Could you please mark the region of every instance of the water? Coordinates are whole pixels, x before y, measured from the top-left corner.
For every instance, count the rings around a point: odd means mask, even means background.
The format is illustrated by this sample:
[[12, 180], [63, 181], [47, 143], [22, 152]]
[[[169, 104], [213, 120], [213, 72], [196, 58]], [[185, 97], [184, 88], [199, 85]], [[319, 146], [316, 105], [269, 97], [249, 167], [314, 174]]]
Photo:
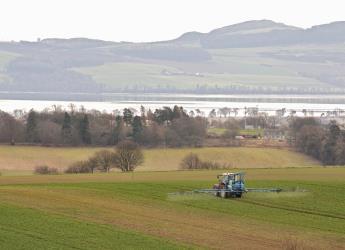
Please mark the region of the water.
[[32, 109], [39, 111], [46, 109], [52, 109], [54, 105], [61, 106], [62, 109], [69, 110], [72, 102], [77, 109], [83, 107], [88, 110], [96, 110], [110, 113], [116, 110], [122, 110], [125, 108], [132, 108], [139, 111], [142, 104], [147, 109], [153, 110], [167, 106], [172, 107], [175, 105], [182, 106], [188, 111], [199, 109], [203, 114], [207, 115], [213, 109], [217, 110], [224, 107], [233, 108], [238, 108], [238, 116], [244, 115], [245, 108], [256, 107], [261, 112], [266, 112], [269, 114], [275, 114], [276, 110], [284, 108], [287, 110], [287, 115], [290, 111], [295, 110], [297, 115], [303, 115], [302, 110], [305, 109], [314, 111], [314, 115], [318, 116], [328, 111], [341, 110], [345, 110], [345, 96], [332, 95], [322, 96], [318, 95], [314, 96], [301, 96], [261, 95], [198, 95], [176, 94], [131, 94], [116, 93], [112, 94], [102, 95], [102, 101], [72, 101], [68, 99], [68, 101], [40, 100], [32, 100], [0, 99], [0, 110], [8, 112], [12, 112], [17, 109], [28, 111]]

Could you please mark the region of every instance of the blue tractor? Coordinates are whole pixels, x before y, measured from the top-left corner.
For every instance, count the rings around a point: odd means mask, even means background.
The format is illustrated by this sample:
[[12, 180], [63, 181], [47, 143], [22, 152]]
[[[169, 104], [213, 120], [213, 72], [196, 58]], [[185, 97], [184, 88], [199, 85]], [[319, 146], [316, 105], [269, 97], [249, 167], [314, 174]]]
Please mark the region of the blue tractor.
[[217, 176], [219, 183], [214, 185], [213, 187], [214, 191], [214, 194], [219, 197], [226, 198], [241, 198], [242, 194], [246, 192], [244, 180], [244, 173], [224, 173], [222, 174]]
[[241, 198], [244, 193], [251, 192], [280, 192], [283, 190], [279, 188], [246, 188], [244, 179], [245, 173], [240, 172], [238, 173], [224, 173], [218, 176], [218, 183], [214, 185], [212, 189], [202, 189], [191, 191], [194, 193], [213, 193], [215, 196], [223, 198]]

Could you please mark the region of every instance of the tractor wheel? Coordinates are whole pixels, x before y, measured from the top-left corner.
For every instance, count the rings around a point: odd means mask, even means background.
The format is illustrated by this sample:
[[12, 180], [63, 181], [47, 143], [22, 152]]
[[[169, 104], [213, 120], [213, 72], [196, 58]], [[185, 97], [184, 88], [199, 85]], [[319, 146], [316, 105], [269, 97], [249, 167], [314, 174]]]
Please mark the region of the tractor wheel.
[[236, 198], [241, 198], [242, 197], [242, 193], [238, 193], [237, 195], [236, 193]]
[[228, 197], [228, 193], [225, 191], [220, 191], [220, 194], [221, 198], [227, 198]]

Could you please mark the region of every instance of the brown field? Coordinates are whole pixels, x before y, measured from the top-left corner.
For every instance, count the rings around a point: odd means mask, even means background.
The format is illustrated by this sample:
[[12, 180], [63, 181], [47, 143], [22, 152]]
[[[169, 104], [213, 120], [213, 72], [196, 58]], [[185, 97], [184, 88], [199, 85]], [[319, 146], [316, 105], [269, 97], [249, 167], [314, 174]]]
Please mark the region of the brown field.
[[[310, 167], [321, 166], [318, 162], [302, 154], [285, 149], [263, 148], [247, 148], [243, 147], [235, 148], [194, 148], [172, 149], [150, 149], [144, 150], [145, 159], [145, 163], [137, 169], [140, 171], [169, 171], [179, 169], [182, 158], [191, 152], [198, 154], [203, 160], [214, 161], [228, 164], [233, 168], [243, 169], [246, 168], [275, 168], [298, 167]], [[43, 165], [47, 165], [51, 167], [56, 167], [62, 170], [75, 161], [86, 159], [97, 151], [105, 148], [66, 148], [46, 147], [24, 146], [0, 146], [0, 171], [5, 175], [15, 171], [17, 175], [30, 173], [36, 166]], [[106, 148], [112, 150], [112, 148]]]

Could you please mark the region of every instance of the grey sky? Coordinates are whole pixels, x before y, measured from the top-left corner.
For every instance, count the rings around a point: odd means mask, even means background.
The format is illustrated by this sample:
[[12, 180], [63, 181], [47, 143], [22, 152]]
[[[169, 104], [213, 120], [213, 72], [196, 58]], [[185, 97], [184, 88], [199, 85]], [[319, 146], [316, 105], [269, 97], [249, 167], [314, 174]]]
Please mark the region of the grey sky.
[[207, 32], [215, 28], [253, 19], [269, 19], [280, 22], [301, 27], [309, 27], [315, 25], [334, 21], [345, 20], [345, 0], [339, 0], [218, 0], [79, 0], [0, 0], [0, 40], [34, 40], [38, 38], [57, 37], [61, 38], [80, 37], [96, 38], [105, 40], [122, 41], [149, 41], [164, 40], [174, 38], [188, 31], [196, 31]]

